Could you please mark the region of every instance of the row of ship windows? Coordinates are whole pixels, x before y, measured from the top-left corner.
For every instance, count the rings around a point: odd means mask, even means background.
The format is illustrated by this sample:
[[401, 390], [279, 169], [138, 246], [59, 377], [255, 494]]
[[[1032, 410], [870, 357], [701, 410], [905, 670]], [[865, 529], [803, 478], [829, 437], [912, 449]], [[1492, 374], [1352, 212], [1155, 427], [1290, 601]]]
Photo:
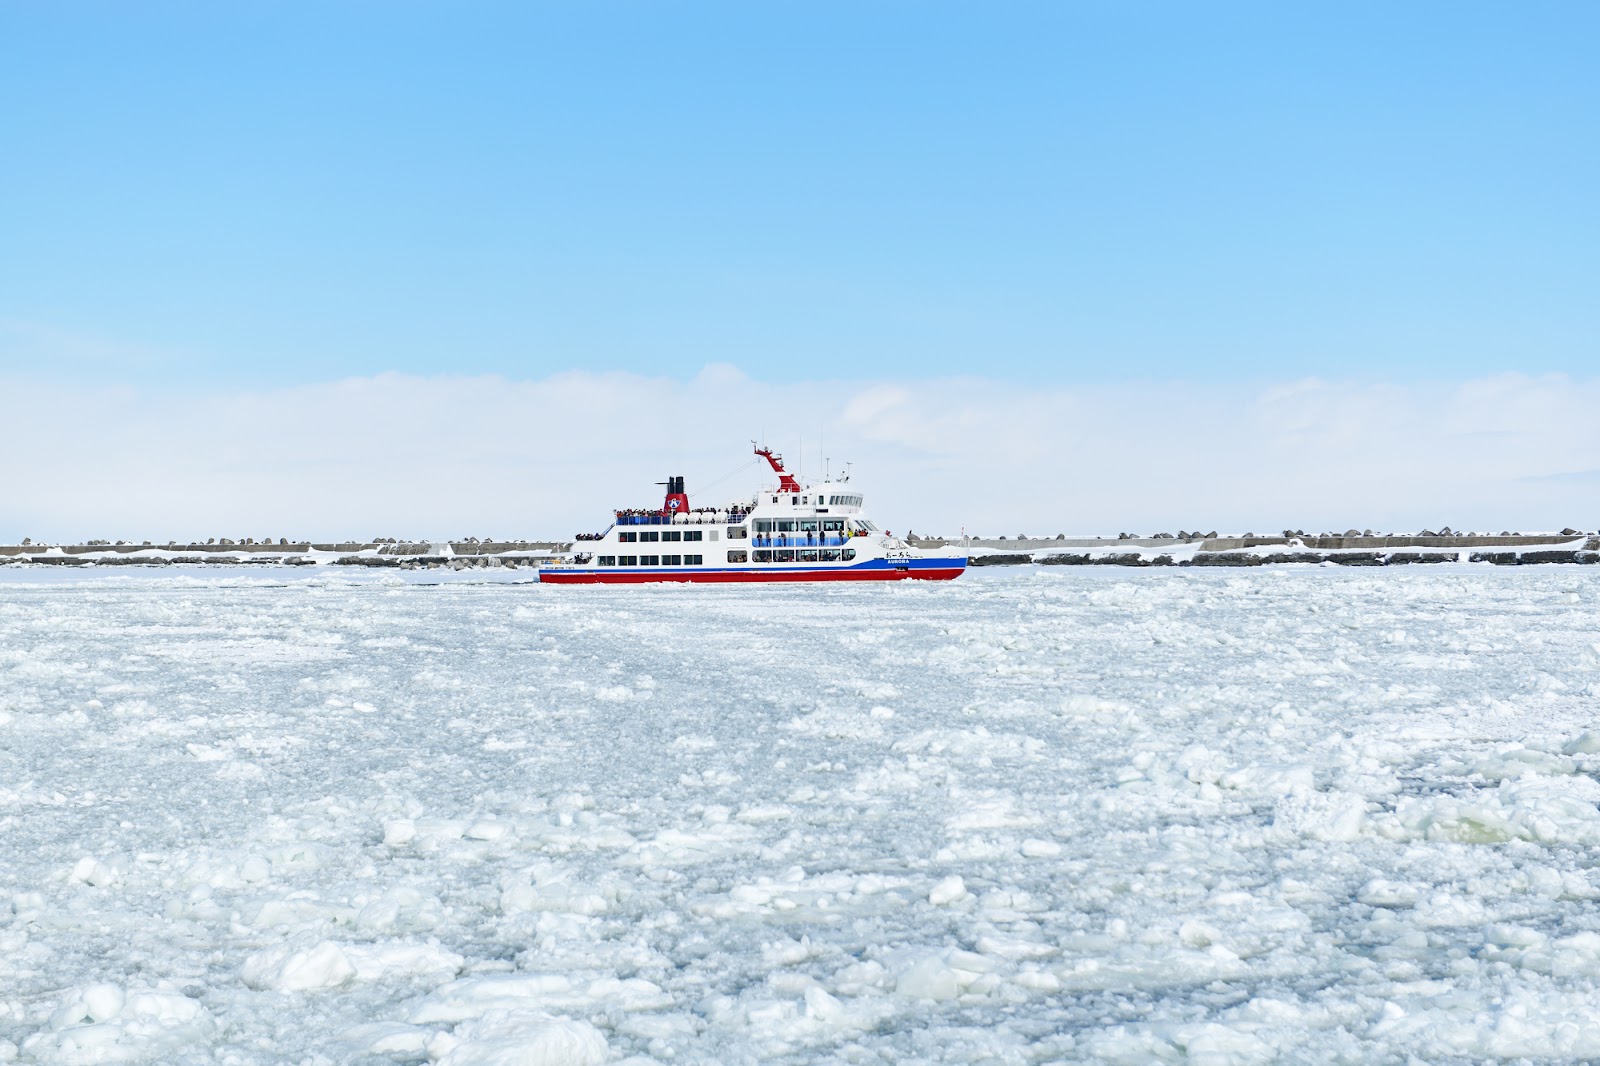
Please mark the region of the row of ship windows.
[[[831, 495], [826, 498], [826, 506], [850, 506], [861, 507], [864, 496], [849, 494], [843, 495]], [[790, 494], [789, 498], [791, 505], [809, 504], [813, 503], [813, 497]], [[815, 506], [824, 506], [824, 497], [818, 494], [814, 499]], [[781, 496], [775, 495], [771, 497], [772, 504], [778, 504]]]
[[753, 523], [756, 533], [787, 532], [842, 532], [845, 528], [845, 519], [758, 519]]
[[[852, 561], [857, 553], [851, 548], [836, 549], [807, 549], [790, 549], [756, 550], [751, 553], [753, 562], [759, 563], [776, 562], [823, 562]], [[734, 561], [731, 556], [738, 553], [730, 553], [730, 562]]]
[[[754, 527], [758, 535], [776, 533], [816, 533], [841, 535], [848, 525], [844, 519], [756, 520]], [[623, 531], [619, 530], [617, 535], [619, 543], [698, 542], [704, 540], [704, 530]], [[729, 540], [747, 539], [749, 531], [743, 525], [727, 529]], [[877, 528], [863, 519], [856, 525], [859, 529], [868, 530]], [[716, 531], [712, 531], [710, 539], [716, 540]]]
[[618, 541], [624, 543], [655, 542], [702, 541], [704, 532], [700, 530], [663, 530], [661, 531], [618, 531]]
[[[785, 549], [745, 551], [732, 549], [726, 553], [727, 563], [748, 563], [826, 562], [853, 561], [856, 554], [854, 548], [838, 549]], [[597, 566], [658, 566], [703, 565], [703, 555], [598, 555], [595, 560]]]

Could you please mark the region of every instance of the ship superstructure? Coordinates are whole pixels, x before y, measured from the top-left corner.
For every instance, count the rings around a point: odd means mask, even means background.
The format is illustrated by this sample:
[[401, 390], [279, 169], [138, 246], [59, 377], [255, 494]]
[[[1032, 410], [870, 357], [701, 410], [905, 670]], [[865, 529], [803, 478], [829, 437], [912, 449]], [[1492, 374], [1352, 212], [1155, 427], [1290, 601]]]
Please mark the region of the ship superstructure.
[[661, 508], [617, 510], [612, 524], [601, 534], [580, 534], [571, 553], [540, 568], [540, 581], [558, 584], [953, 579], [966, 569], [965, 553], [921, 550], [877, 526], [866, 513], [864, 497], [846, 478], [805, 485], [784, 469], [781, 456], [759, 445], [754, 453], [767, 461], [778, 483], [737, 501], [716, 507], [691, 507], [682, 476], [668, 478]]

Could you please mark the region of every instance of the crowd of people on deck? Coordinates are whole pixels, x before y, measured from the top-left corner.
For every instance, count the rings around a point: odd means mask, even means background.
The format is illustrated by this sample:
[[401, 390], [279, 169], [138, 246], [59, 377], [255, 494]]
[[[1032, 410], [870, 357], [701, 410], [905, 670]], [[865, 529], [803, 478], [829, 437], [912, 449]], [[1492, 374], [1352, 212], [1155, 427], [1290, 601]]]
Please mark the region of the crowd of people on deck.
[[690, 513], [699, 514], [726, 515], [727, 520], [731, 522], [743, 520], [750, 513], [750, 508], [743, 505], [734, 505], [726, 509], [712, 508], [695, 508]]
[[[698, 507], [674, 516], [699, 515], [704, 520], [726, 520], [732, 522], [742, 521], [751, 513], [751, 507], [747, 505], [734, 505], [728, 508]], [[614, 511], [617, 519], [638, 518], [665, 518], [669, 516], [669, 512], [663, 509], [627, 508]]]
[[[753, 544], [764, 546], [814, 546], [835, 543], [860, 535], [857, 531], [847, 525], [843, 530], [819, 533], [815, 531], [798, 531], [773, 534], [757, 534], [752, 539]], [[726, 521], [730, 523], [743, 523], [754, 509], [748, 505], [734, 505], [726, 509], [714, 508], [695, 508], [686, 513], [674, 516], [680, 521]], [[667, 520], [669, 516], [667, 511], [638, 508], [629, 508], [614, 511], [620, 524], [630, 524], [627, 519], [646, 519]], [[599, 541], [604, 539], [605, 533], [580, 533], [574, 538], [579, 541]]]
[[752, 545], [760, 547], [794, 547], [835, 546], [860, 534], [848, 527], [842, 530], [832, 530], [819, 532], [814, 530], [798, 531], [787, 531], [775, 533], [757, 533], [752, 538]]
[[[680, 522], [721, 522], [739, 523], [746, 520], [753, 508], [749, 505], [735, 504], [725, 509], [704, 507], [694, 508], [687, 512], [673, 515], [662, 509], [630, 508], [615, 510], [614, 514], [620, 524], [653, 524], [646, 521], [628, 521], [652, 519], [659, 521], [669, 521], [674, 518]], [[576, 541], [599, 541], [604, 539], [605, 533], [580, 533], [575, 536]]]

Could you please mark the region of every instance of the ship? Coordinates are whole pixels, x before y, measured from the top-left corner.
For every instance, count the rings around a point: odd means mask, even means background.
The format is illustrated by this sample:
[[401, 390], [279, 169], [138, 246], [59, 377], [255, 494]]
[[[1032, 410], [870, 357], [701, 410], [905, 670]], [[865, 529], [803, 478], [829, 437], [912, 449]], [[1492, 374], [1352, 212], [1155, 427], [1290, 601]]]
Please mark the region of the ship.
[[864, 496], [845, 478], [804, 485], [784, 468], [781, 456], [758, 444], [753, 452], [768, 463], [778, 482], [738, 501], [712, 507], [691, 507], [683, 476], [668, 477], [661, 507], [616, 510], [611, 525], [601, 533], [580, 534], [571, 551], [540, 566], [539, 581], [554, 584], [590, 584], [948, 580], [961, 576], [968, 562], [963, 552], [921, 549], [879, 527], [867, 514]]

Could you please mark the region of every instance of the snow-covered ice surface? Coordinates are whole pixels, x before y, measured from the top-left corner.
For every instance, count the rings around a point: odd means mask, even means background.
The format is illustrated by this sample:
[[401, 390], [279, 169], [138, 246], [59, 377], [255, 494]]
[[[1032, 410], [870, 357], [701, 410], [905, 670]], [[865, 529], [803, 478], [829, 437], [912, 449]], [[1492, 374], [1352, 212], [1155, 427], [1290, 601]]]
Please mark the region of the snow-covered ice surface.
[[1402, 572], [1309, 568], [1216, 572], [1026, 568], [927, 585], [571, 588], [467, 580], [194, 574], [0, 574], [0, 1058], [28, 1062], [582, 1064], [609, 1062], [1387, 1062], [1600, 1057], [1600, 575], [1589, 568], [1440, 566]]

